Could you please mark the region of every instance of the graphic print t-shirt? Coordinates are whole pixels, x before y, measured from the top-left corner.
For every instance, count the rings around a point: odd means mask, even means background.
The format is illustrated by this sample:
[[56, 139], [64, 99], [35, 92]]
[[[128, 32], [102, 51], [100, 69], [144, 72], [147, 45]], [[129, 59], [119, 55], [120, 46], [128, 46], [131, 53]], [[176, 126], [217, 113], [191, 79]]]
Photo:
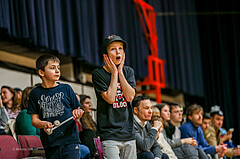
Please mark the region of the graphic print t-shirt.
[[[76, 97], [74, 92], [71, 87], [67, 84], [63, 84], [59, 83], [59, 85], [55, 87], [51, 88], [44, 88], [41, 86], [36, 87], [31, 91], [29, 99], [28, 114], [38, 114], [40, 120], [44, 121], [48, 121], [54, 124], [54, 121], [58, 120], [62, 122], [72, 116], [72, 111], [80, 106], [80, 104]], [[47, 135], [42, 128], [41, 131], [40, 136], [42, 143], [45, 148], [59, 145], [75, 143], [79, 143], [79, 139], [75, 122], [74, 120], [71, 120], [66, 123], [55, 129], [51, 135]]]
[[[107, 91], [110, 84], [111, 78], [111, 74], [106, 71], [102, 66], [93, 71], [92, 76], [93, 83], [95, 91], [97, 98], [97, 125], [98, 131], [102, 140], [108, 140], [125, 141], [129, 140], [134, 139], [133, 118], [133, 110], [130, 102], [127, 102], [124, 96], [120, 83], [118, 81], [117, 92], [115, 98], [115, 102], [112, 104], [107, 103], [102, 97], [101, 94], [102, 92]], [[132, 87], [136, 90], [136, 85], [135, 80], [134, 73], [133, 69], [127, 66], [123, 66], [123, 73], [128, 83]]]
[[113, 104], [113, 108], [120, 108], [127, 107], [127, 103], [123, 95], [122, 89], [120, 83], [118, 83], [116, 96], [115, 97], [115, 102]]

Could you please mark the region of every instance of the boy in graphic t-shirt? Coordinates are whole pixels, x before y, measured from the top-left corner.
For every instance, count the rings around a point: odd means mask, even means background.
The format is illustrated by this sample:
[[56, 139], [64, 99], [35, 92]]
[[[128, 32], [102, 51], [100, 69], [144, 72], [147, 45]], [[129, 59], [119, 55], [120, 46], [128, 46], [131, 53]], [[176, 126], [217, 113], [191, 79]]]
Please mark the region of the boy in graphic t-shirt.
[[93, 83], [95, 91], [97, 98], [97, 128], [101, 138], [104, 156], [107, 158], [115, 158], [113, 159], [126, 158], [132, 159], [136, 158], [136, 148], [134, 132], [133, 121], [133, 110], [130, 101], [132, 101], [135, 95], [136, 87], [134, 73], [133, 69], [127, 66], [124, 66], [125, 58], [125, 51], [127, 43], [120, 37], [116, 35], [111, 35], [104, 39], [101, 50], [102, 55], [103, 54], [105, 65], [93, 71], [92, 76]]
[[[65, 158], [78, 159], [80, 158], [80, 141], [78, 136], [78, 132], [76, 126], [75, 121], [81, 117], [83, 113], [82, 109], [79, 110], [80, 104], [76, 97], [74, 92], [71, 87], [67, 84], [58, 83], [60, 76], [60, 60], [56, 57], [52, 55], [46, 55], [46, 54], [39, 57], [36, 62], [36, 66], [37, 72], [40, 77], [42, 81], [41, 85], [35, 88], [31, 91], [29, 99], [28, 114], [31, 114], [31, 121], [33, 126], [41, 129], [40, 138], [45, 150], [45, 154], [47, 159]], [[49, 136], [47, 133], [47, 129], [52, 128], [54, 121], [58, 120], [58, 121], [62, 122], [73, 116], [74, 120], [70, 120], [56, 129]]]

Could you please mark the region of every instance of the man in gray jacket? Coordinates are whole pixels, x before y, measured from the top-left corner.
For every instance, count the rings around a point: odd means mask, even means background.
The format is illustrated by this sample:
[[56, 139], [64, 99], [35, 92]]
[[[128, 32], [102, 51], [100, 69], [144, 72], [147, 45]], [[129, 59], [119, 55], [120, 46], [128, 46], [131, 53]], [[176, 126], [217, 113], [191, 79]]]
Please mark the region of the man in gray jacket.
[[160, 121], [156, 121], [154, 122], [154, 126], [152, 127], [149, 122], [151, 120], [152, 112], [152, 105], [150, 100], [148, 96], [136, 96], [132, 102], [132, 105], [134, 109], [134, 128], [136, 131], [135, 138], [136, 136], [137, 154], [137, 158], [140, 159], [168, 159], [169, 157], [165, 154], [161, 152], [161, 148], [157, 142], [156, 138], [158, 131], [158, 130], [162, 125]]

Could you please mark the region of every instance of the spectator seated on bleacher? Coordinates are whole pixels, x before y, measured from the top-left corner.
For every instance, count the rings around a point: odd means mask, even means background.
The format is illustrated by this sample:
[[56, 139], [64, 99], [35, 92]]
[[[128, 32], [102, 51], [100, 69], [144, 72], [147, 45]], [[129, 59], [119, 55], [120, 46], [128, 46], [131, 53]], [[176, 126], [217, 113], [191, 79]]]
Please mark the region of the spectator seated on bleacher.
[[6, 133], [4, 132], [5, 126], [6, 124], [9, 119], [7, 112], [5, 108], [2, 103], [2, 101], [0, 98], [0, 135], [4, 135]]
[[180, 128], [181, 132], [181, 137], [184, 138], [191, 137], [197, 140], [197, 147], [201, 148], [207, 154], [209, 154], [213, 156], [216, 154], [217, 154], [219, 158], [223, 157], [227, 150], [226, 145], [220, 145], [212, 146], [208, 144], [204, 137], [203, 131], [202, 130], [200, 126], [202, 124], [203, 108], [199, 105], [196, 104], [189, 106], [187, 110], [187, 122], [183, 124]]
[[[209, 145], [216, 146], [219, 144], [223, 144], [226, 141], [231, 139], [232, 138], [232, 134], [233, 130], [228, 131], [223, 137], [221, 137], [221, 133], [220, 128], [222, 128], [224, 117], [223, 112], [221, 111], [219, 106], [215, 105], [216, 106], [211, 107], [211, 109], [210, 113], [211, 119], [209, 127], [206, 131], [207, 132], [205, 138]], [[227, 157], [240, 156], [240, 149], [238, 148], [228, 148], [226, 153], [225, 156]]]
[[13, 88], [16, 92], [18, 96], [18, 97], [21, 101], [22, 97], [22, 93], [23, 91], [19, 88], [15, 87], [17, 88]]
[[172, 103], [170, 107], [167, 103], [160, 103], [155, 106], [159, 108], [161, 117], [163, 118], [164, 128], [162, 132], [161, 132], [163, 135], [165, 139], [171, 147], [177, 158], [183, 159], [191, 159], [193, 158], [206, 159], [208, 158], [206, 154], [200, 149], [196, 148], [197, 141], [193, 138], [187, 138], [181, 139], [181, 132], [178, 127], [182, 121], [182, 117], [183, 111], [181, 106], [177, 104]]
[[82, 131], [80, 132], [80, 136], [81, 142], [82, 144], [88, 146], [90, 150], [91, 154], [91, 158], [94, 157], [96, 157], [98, 155], [96, 147], [94, 143], [94, 138], [98, 137], [97, 136], [96, 128], [96, 124], [93, 119], [91, 115], [92, 108], [91, 97], [87, 95], [79, 95], [80, 97], [81, 109], [85, 110], [84, 111], [84, 113], [81, 119], [80, 118], [82, 126]]
[[152, 114], [153, 114], [150, 122], [153, 127], [154, 125], [154, 121], [160, 121], [162, 124], [162, 126], [158, 129], [158, 133], [156, 137], [157, 141], [160, 146], [162, 152], [168, 155], [170, 159], [178, 159], [174, 152], [173, 151], [171, 147], [165, 139], [162, 133], [161, 132], [163, 128], [163, 120], [160, 115], [160, 112], [158, 108], [154, 107], [152, 107]]
[[[172, 124], [173, 122], [170, 123], [171, 118], [170, 110], [170, 106], [168, 104], [164, 103], [160, 103], [155, 105], [155, 107], [156, 107], [160, 110], [160, 114], [163, 120], [164, 129], [161, 132], [164, 136], [166, 140], [172, 148], [178, 147], [186, 143], [191, 145], [195, 145], [197, 141], [192, 138], [188, 138], [180, 139], [181, 133], [178, 127]], [[182, 112], [181, 115], [182, 117]], [[173, 113], [172, 116], [174, 115]], [[174, 111], [176, 111], [175, 109]], [[176, 122], [175, 120], [174, 122]], [[180, 120], [179, 121], [180, 123]]]
[[19, 99], [17, 94], [15, 90], [8, 86], [2, 86], [1, 91], [1, 97], [3, 105], [5, 108], [8, 114], [8, 117], [11, 119], [16, 119], [17, 116], [20, 111], [20, 104], [21, 100]]
[[162, 153], [161, 148], [157, 141], [157, 136], [158, 132], [162, 125], [162, 124], [159, 120], [154, 121], [153, 126], [153, 128], [149, 122], [151, 120], [152, 114], [152, 105], [150, 100], [148, 96], [138, 96], [133, 99], [132, 104], [134, 111], [134, 128], [136, 132], [135, 134], [136, 138], [137, 154], [137, 158], [140, 159], [147, 159], [145, 158], [152, 159], [168, 159], [169, 157], [166, 153]]
[[21, 107], [21, 111], [18, 115], [16, 119], [16, 134], [19, 135], [33, 135], [39, 137], [40, 137], [40, 129], [34, 127], [31, 123], [31, 115], [27, 114], [27, 110], [29, 101], [29, 97], [30, 93], [33, 88], [34, 87], [28, 87], [24, 89], [22, 95], [22, 99], [20, 107]]

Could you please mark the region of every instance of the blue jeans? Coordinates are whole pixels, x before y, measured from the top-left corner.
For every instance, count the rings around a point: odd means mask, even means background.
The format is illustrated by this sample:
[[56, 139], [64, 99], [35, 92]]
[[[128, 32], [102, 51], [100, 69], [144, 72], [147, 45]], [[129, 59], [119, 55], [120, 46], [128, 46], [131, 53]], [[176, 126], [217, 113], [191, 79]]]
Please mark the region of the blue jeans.
[[88, 147], [84, 145], [80, 145], [80, 151], [81, 155], [80, 153], [80, 159], [90, 159], [90, 151]]
[[65, 145], [57, 146], [45, 149], [45, 154], [47, 159], [79, 159], [80, 157], [80, 144], [67, 144], [69, 145]]

